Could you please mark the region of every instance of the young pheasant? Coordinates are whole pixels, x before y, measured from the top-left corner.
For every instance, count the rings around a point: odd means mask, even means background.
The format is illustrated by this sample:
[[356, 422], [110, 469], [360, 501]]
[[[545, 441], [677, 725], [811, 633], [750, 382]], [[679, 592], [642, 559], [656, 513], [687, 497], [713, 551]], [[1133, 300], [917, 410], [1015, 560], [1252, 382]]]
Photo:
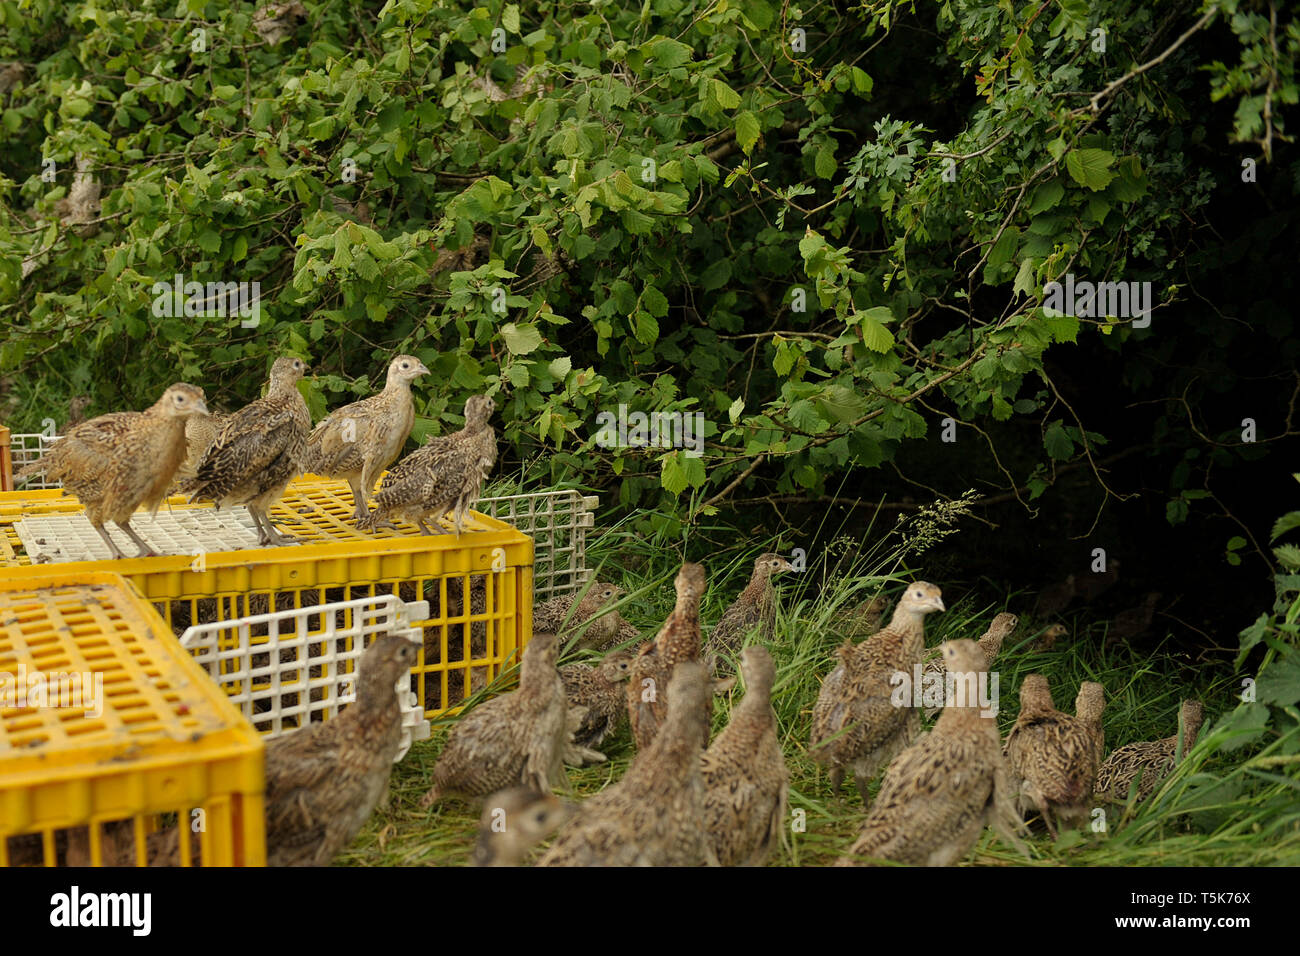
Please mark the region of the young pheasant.
[[1052, 650], [1059, 639], [1069, 635], [1069, 630], [1064, 624], [1054, 623], [1046, 628], [1040, 636], [1030, 647], [1034, 650]]
[[1013, 781], [1018, 791], [1021, 811], [1036, 806], [1053, 840], [1058, 835], [1051, 816], [1067, 822], [1087, 818], [1098, 766], [1096, 737], [1087, 720], [1067, 715], [1055, 709], [1048, 681], [1043, 674], [1034, 673], [1026, 676], [1020, 691], [1020, 713], [1007, 738], [1004, 749]]
[[412, 381], [430, 372], [419, 359], [409, 355], [398, 355], [389, 364], [385, 389], [377, 395], [339, 408], [319, 423], [309, 437], [303, 463], [303, 471], [326, 477], [344, 479], [349, 483], [354, 501], [354, 520], [360, 522], [369, 514], [365, 496], [373, 491], [380, 474], [396, 460], [410, 433], [414, 420], [414, 406], [410, 388]]
[[1204, 711], [1200, 700], [1188, 699], [1181, 702], [1178, 734], [1160, 740], [1130, 743], [1118, 748], [1108, 756], [1098, 772], [1095, 789], [1098, 795], [1114, 802], [1125, 802], [1137, 782], [1137, 801], [1145, 800], [1194, 745], [1203, 721]]
[[356, 702], [330, 721], [311, 723], [295, 732], [269, 741], [266, 747], [266, 831], [269, 866], [325, 865], [357, 835], [385, 792], [393, 764], [400, 745], [402, 717], [395, 685], [417, 660], [418, 646], [403, 636], [386, 635], [375, 640], [360, 660]]
[[582, 634], [575, 648], [603, 649], [618, 642], [620, 626], [623, 622], [617, 611], [602, 612], [625, 593], [622, 588], [595, 581], [580, 599], [576, 593], [557, 596], [534, 607], [534, 630], [552, 632], [566, 639], [581, 630]]
[[879, 630], [889, 603], [888, 598], [883, 594], [877, 594], [872, 598], [850, 607], [840, 609], [832, 618], [831, 629], [844, 638], [861, 638], [869, 636]]
[[82, 503], [87, 518], [116, 559], [125, 557], [104, 528], [105, 521], [114, 521], [139, 548], [139, 558], [154, 553], [130, 525], [130, 518], [141, 505], [155, 513], [185, 456], [185, 424], [188, 417], [207, 412], [203, 390], [184, 382], [171, 385], [155, 403], [143, 412], [120, 412], [99, 416], [70, 429], [43, 457], [19, 471], [15, 477], [20, 480], [42, 472], [50, 481], [58, 481]]
[[1034, 616], [1038, 618], [1049, 618], [1061, 613], [1072, 603], [1078, 593], [1078, 583], [1075, 575], [1071, 574], [1062, 581], [1045, 587], [1039, 592], [1034, 608]]
[[559, 668], [570, 710], [576, 707], [585, 708], [585, 713], [574, 733], [574, 743], [581, 747], [596, 749], [610, 736], [617, 731], [628, 715], [622, 682], [627, 680], [635, 653], [630, 650], [610, 651], [596, 668], [576, 662]]
[[705, 664], [685, 659], [675, 667], [668, 689], [668, 716], [650, 746], [639, 752], [621, 781], [584, 802], [536, 865], [541, 866], [692, 866], [716, 862], [703, 821], [705, 793], [700, 771], [701, 740], [708, 736], [706, 706], [711, 690]]
[[[988, 665], [991, 665], [998, 655], [1003, 644], [1018, 625], [1019, 619], [1015, 614], [1004, 612], [996, 616], [986, 631], [978, 640], [978, 644]], [[925, 661], [924, 670], [925, 675], [937, 675], [940, 680], [945, 680], [946, 671], [942, 650]], [[930, 719], [943, 708], [939, 706], [926, 708], [925, 716]]]
[[197, 476], [197, 466], [229, 416], [211, 412], [204, 414], [197, 414], [189, 417], [186, 422], [185, 431], [187, 449], [185, 458], [177, 472], [177, 481], [183, 483]]
[[776, 610], [775, 592], [771, 581], [772, 574], [795, 570], [788, 561], [775, 553], [765, 553], [756, 558], [750, 581], [709, 633], [709, 644], [716, 650], [721, 650], [733, 655], [738, 652], [747, 632], [756, 626], [762, 626], [755, 640], [771, 643]]
[[[626, 698], [632, 732], [638, 749], [643, 750], [649, 746], [667, 715], [669, 707], [667, 688], [674, 668], [679, 662], [699, 659], [701, 654], [699, 603], [705, 587], [706, 576], [704, 566], [687, 562], [683, 564], [675, 580], [676, 602], [674, 609], [654, 640], [641, 647], [630, 669]], [[707, 746], [712, 699], [708, 696], [704, 703], [703, 737], [697, 742], [701, 750]]]
[[887, 626], [857, 646], [847, 643], [838, 650], [841, 663], [826, 677], [813, 710], [809, 753], [813, 760], [830, 768], [830, 783], [838, 791], [845, 767], [851, 767], [865, 804], [868, 800], [868, 784], [875, 774], [920, 733], [920, 712], [909, 703], [895, 707], [892, 699], [898, 683], [890, 678], [899, 672], [911, 678], [924, 650], [924, 615], [944, 609], [939, 587], [921, 581], [908, 586]]
[[421, 799], [421, 806], [427, 807], [446, 796], [485, 797], [501, 789], [524, 785], [544, 793], [563, 776], [562, 758], [568, 738], [567, 709], [564, 686], [556, 667], [559, 643], [555, 634], [535, 634], [524, 651], [518, 689], [487, 701], [460, 717], [451, 729], [433, 772], [433, 785]]
[[[483, 482], [495, 463], [497, 455], [496, 437], [490, 419], [496, 407], [492, 398], [476, 394], [465, 403], [465, 426], [455, 433], [432, 440], [403, 459], [385, 475], [379, 491], [375, 496], [376, 509], [357, 524], [359, 528], [395, 528], [389, 518], [395, 517], [414, 523], [425, 536], [434, 533], [423, 523], [426, 516], [437, 518], [451, 511], [456, 535], [462, 534], [465, 515], [480, 496]], [[444, 529], [435, 521], [436, 533], [445, 533]]]
[[[977, 701], [954, 697], [948, 703], [934, 728], [901, 753], [889, 766], [879, 792], [855, 844], [836, 864], [849, 867], [870, 858], [930, 866], [947, 866], [959, 861], [975, 846], [985, 826], [992, 826], [1004, 840], [1026, 852], [1015, 832], [1024, 828], [1015, 811], [1014, 793], [1002, 755], [995, 715], [983, 713]], [[941, 652], [947, 672], [978, 675], [988, 670], [984, 655], [975, 643], [964, 639], [942, 643]]]
[[1118, 642], [1126, 642], [1142, 636], [1150, 629], [1156, 606], [1163, 596], [1159, 593], [1151, 592], [1146, 595], [1141, 605], [1118, 613], [1108, 629], [1104, 643], [1108, 645]]
[[294, 357], [281, 357], [273, 363], [268, 394], [229, 416], [197, 465], [195, 478], [182, 483], [181, 490], [191, 495], [191, 501], [214, 501], [218, 508], [246, 504], [259, 532], [259, 544], [266, 546], [291, 544], [295, 540], [278, 534], [267, 513], [292, 479], [301, 473], [301, 458], [311, 425], [310, 413], [296, 385], [308, 369], [304, 361]]
[[733, 710], [730, 721], [702, 757], [701, 772], [705, 788], [704, 818], [713, 850], [721, 866], [760, 866], [782, 835], [787, 813], [789, 776], [777, 735], [776, 717], [770, 702], [775, 670], [770, 652], [764, 647], [752, 644], [741, 653], [740, 668], [746, 687], [745, 697]]
[[562, 800], [549, 793], [543, 794], [521, 787], [502, 791], [487, 798], [481, 814], [477, 841], [471, 857], [471, 864], [480, 867], [500, 867], [519, 866], [532, 848], [545, 839], [564, 822], [571, 811]]
[[1083, 721], [1092, 736], [1095, 746], [1095, 759], [1099, 768], [1105, 758], [1105, 736], [1102, 720], [1105, 704], [1104, 686], [1099, 683], [1086, 681], [1081, 683], [1075, 704], [1075, 715], [1077, 719]]

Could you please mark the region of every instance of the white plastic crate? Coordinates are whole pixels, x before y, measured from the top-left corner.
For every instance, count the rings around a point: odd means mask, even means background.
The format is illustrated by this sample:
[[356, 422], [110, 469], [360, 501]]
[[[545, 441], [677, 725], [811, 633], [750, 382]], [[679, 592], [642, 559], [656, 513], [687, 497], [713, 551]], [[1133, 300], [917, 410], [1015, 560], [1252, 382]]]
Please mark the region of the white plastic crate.
[[[39, 433], [10, 433], [10, 444], [12, 467], [15, 474], [24, 466], [40, 459], [59, 437], [55, 433], [53, 419], [45, 419], [46, 430]], [[27, 490], [38, 490], [60, 488], [61, 482], [49, 480], [43, 475], [34, 475], [23, 483], [22, 487]]]
[[[282, 736], [313, 721], [334, 717], [342, 707], [355, 701], [357, 662], [370, 642], [386, 634], [399, 634], [421, 645], [423, 630], [410, 622], [429, 618], [428, 601], [404, 602], [390, 594], [274, 612], [190, 627], [180, 636], [180, 642], [266, 738]], [[413, 741], [428, 738], [430, 729], [408, 675], [397, 684], [403, 729], [398, 761], [408, 752]]]
[[[199, 556], [206, 553], [258, 548], [258, 533], [254, 522], [246, 507], [239, 506], [219, 511], [212, 509], [160, 509], [156, 516], [141, 512], [132, 518], [132, 527], [158, 554]], [[82, 512], [28, 515], [13, 524], [27, 554], [34, 563], [59, 563], [71, 561], [111, 560], [112, 556], [107, 546]], [[125, 554], [134, 555], [138, 548], [123, 531], [110, 524], [104, 527]]]

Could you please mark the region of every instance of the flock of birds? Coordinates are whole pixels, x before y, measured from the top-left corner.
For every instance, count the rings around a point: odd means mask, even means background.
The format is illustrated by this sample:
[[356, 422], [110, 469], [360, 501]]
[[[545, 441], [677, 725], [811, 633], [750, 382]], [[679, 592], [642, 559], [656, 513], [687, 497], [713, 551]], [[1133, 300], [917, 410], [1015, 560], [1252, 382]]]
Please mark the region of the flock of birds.
[[[430, 371], [414, 356], [398, 355], [389, 364], [385, 388], [378, 394], [340, 408], [314, 426], [297, 384], [308, 370], [304, 360], [284, 356], [273, 362], [267, 394], [227, 416], [209, 412], [203, 390], [187, 383], [175, 383], [146, 411], [108, 413], [73, 426], [40, 458], [15, 474], [20, 481], [42, 473], [79, 498], [86, 516], [115, 559], [126, 557], [104, 526], [113, 521], [138, 546], [137, 558], [155, 554], [129, 523], [141, 506], [155, 513], [173, 487], [198, 502], [214, 502], [217, 507], [247, 506], [263, 547], [296, 543], [274, 527], [267, 513], [293, 479], [305, 472], [348, 481], [353, 493], [355, 526], [362, 529], [393, 528], [393, 517], [414, 523], [423, 535], [445, 531], [435, 520], [431, 530], [424, 520], [451, 514], [456, 535], [496, 460], [496, 438], [490, 422], [496, 404], [489, 396], [473, 395], [466, 403], [463, 429], [431, 440], [393, 466], [410, 433], [415, 415], [410, 383]], [[376, 508], [371, 512], [365, 498], [373, 491]], [[374, 482], [388, 469], [377, 492]]]
[[[631, 650], [641, 634], [612, 607], [624, 592], [601, 582], [537, 606], [516, 689], [475, 706], [451, 725], [421, 806], [452, 798], [485, 801], [472, 863], [515, 866], [551, 837], [536, 865], [760, 865], [787, 834], [789, 777], [773, 708], [774, 575], [794, 568], [777, 553], [758, 556], [749, 582], [705, 638], [699, 613], [707, 576], [701, 564], [683, 563], [675, 581], [676, 605], [654, 638]], [[1021, 685], [1019, 717], [1003, 742], [990, 709], [950, 694], [941, 708], [897, 704], [896, 674], [985, 675], [1019, 619], [1000, 613], [980, 640], [954, 639], [926, 652], [924, 618], [945, 608], [939, 587], [919, 581], [906, 588], [886, 625], [883, 594], [836, 616], [835, 626], [863, 640], [846, 639], [813, 707], [808, 754], [827, 770], [836, 793], [849, 770], [868, 810], [859, 835], [838, 865], [880, 861], [946, 866], [965, 858], [988, 826], [1024, 853], [1025, 812], [1036, 810], [1051, 833], [1087, 818], [1095, 801], [1145, 800], [1196, 740], [1204, 712], [1198, 700], [1183, 701], [1177, 734], [1160, 741], [1127, 744], [1107, 755], [1101, 721], [1106, 696], [1100, 684], [1083, 683], [1072, 715], [1057, 710], [1045, 675], [1028, 674]], [[267, 512], [295, 476], [307, 472], [344, 479], [352, 489], [356, 527], [375, 529], [402, 518], [431, 535], [427, 520], [448, 516], [457, 535], [497, 457], [492, 398], [470, 397], [462, 430], [428, 442], [393, 466], [414, 423], [410, 383], [429, 371], [417, 358], [401, 354], [392, 360], [383, 392], [335, 411], [314, 427], [297, 386], [307, 365], [293, 356], [275, 361], [266, 396], [225, 417], [209, 413], [202, 389], [178, 382], [146, 411], [102, 415], [74, 426], [20, 478], [43, 471], [79, 498], [90, 521], [116, 557], [124, 556], [103, 526], [112, 520], [147, 554], [151, 552], [129, 523], [139, 506], [155, 510], [173, 487], [221, 507], [247, 505], [264, 546], [292, 542], [274, 529]], [[268, 861], [273, 865], [324, 865], [355, 838], [384, 795], [399, 744], [401, 717], [395, 685], [416, 661], [420, 645], [391, 635], [376, 640], [362, 657], [356, 703], [335, 718], [269, 741], [266, 751]], [[565, 780], [564, 766], [606, 761], [600, 749], [627, 722], [638, 753], [622, 779], [576, 805], [552, 794]], [[1036, 613], [1051, 614], [1115, 580], [1117, 561], [1109, 579], [1073, 577], [1041, 593]], [[710, 741], [713, 698], [734, 688], [738, 676], [746, 689], [724, 729]], [[105, 862], [130, 862], [134, 842], [128, 825], [103, 832]], [[174, 828], [150, 835], [149, 862], [157, 866], [179, 861]], [[607, 651], [598, 665], [557, 663], [565, 644]], [[67, 843], [70, 859], [85, 851], [84, 835], [72, 834]], [[1065, 629], [1055, 624], [1042, 637], [1048, 647]], [[1157, 594], [1140, 608], [1148, 627]], [[922, 712], [939, 719], [923, 733]], [[874, 802], [868, 786], [884, 773]]]

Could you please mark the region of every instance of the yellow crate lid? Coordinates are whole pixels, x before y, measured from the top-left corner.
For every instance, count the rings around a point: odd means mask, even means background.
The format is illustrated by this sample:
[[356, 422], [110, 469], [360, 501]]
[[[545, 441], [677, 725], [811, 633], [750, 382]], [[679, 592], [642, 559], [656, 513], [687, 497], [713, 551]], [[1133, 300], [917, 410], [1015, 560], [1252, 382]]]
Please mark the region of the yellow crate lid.
[[[261, 774], [261, 737], [169, 632], [161, 617], [128, 581], [113, 572], [82, 572], [0, 580], [0, 791], [59, 781], [256, 755], [246, 766]], [[241, 790], [261, 792], [261, 779], [246, 779]]]

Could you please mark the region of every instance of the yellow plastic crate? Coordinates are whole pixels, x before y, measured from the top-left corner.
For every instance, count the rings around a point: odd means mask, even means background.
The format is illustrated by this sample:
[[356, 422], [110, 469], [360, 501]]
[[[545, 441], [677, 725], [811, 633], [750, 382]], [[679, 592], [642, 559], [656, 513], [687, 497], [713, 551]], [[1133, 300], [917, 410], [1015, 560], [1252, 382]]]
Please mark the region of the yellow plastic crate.
[[254, 729], [174, 639], [149, 603], [122, 576], [79, 569], [72, 573], [7, 576], [0, 580], [0, 865], [143, 865], [165, 861], [169, 850], [176, 865], [265, 865], [263, 743]]
[[[420, 535], [412, 525], [377, 535], [357, 531], [350, 521], [354, 506], [346, 482], [302, 479], [292, 484], [270, 514], [281, 530], [305, 541], [300, 545], [262, 549], [242, 536], [251, 521], [244, 509], [213, 510], [212, 505], [191, 505], [175, 495], [160, 509], [157, 522], [138, 512], [132, 526], [157, 549], [170, 552], [161, 557], [110, 560], [75, 499], [59, 490], [0, 493], [0, 574], [18, 580], [54, 569], [71, 574], [108, 570], [127, 578], [154, 604], [176, 636], [193, 625], [392, 593], [407, 602], [429, 601], [430, 617], [410, 622], [424, 631], [423, 647], [411, 679], [421, 707], [429, 718], [458, 708], [459, 703], [492, 680], [513, 659], [532, 633], [533, 540], [505, 523], [471, 511], [463, 535]], [[104, 554], [103, 559], [48, 562], [52, 558]]]

